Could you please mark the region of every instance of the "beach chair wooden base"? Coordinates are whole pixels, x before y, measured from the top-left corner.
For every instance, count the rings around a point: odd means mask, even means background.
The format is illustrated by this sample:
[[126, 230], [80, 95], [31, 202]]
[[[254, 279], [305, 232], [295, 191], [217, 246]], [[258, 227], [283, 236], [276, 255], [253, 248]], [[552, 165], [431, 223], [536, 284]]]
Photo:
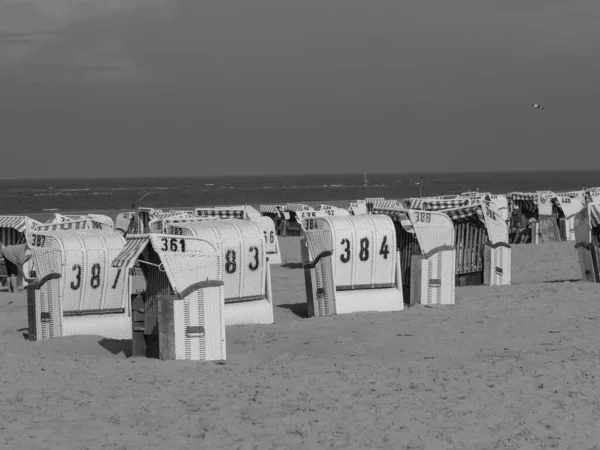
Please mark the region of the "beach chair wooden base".
[[578, 242], [575, 246], [577, 253], [581, 276], [582, 281], [596, 283], [600, 282], [600, 252], [597, 244], [591, 243], [586, 243]]
[[432, 254], [428, 255], [413, 255], [411, 260], [410, 299], [410, 305], [451, 305], [455, 304], [455, 271], [456, 253], [454, 248], [443, 250], [439, 250]]
[[466, 273], [460, 274], [455, 276], [455, 282], [456, 286], [462, 287], [469, 286], [476, 286], [484, 284], [484, 274], [482, 270], [477, 272]]
[[147, 357], [147, 347], [146, 338], [144, 334], [145, 326], [145, 293], [141, 293], [139, 294], [133, 294], [132, 297], [131, 309], [132, 313], [131, 317], [132, 325], [132, 357]]

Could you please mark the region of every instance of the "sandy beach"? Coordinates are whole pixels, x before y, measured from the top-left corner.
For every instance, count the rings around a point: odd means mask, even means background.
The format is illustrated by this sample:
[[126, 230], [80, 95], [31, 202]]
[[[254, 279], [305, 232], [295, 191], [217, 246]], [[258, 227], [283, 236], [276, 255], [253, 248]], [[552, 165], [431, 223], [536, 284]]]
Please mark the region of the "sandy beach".
[[399, 313], [365, 313], [306, 319], [303, 273], [296, 265], [300, 260], [299, 238], [281, 238], [284, 265], [272, 268], [276, 324], [263, 326], [235, 326], [227, 329], [227, 363], [165, 362], [129, 356], [128, 343], [91, 336], [68, 337], [39, 342], [24, 340], [27, 324], [25, 294], [0, 293], [1, 404], [0, 447], [10, 449], [389, 449], [548, 449], [600, 449], [600, 402], [597, 397], [600, 336], [598, 332], [600, 285], [580, 282], [573, 242], [513, 246], [513, 286], [456, 288], [456, 306], [411, 308]]

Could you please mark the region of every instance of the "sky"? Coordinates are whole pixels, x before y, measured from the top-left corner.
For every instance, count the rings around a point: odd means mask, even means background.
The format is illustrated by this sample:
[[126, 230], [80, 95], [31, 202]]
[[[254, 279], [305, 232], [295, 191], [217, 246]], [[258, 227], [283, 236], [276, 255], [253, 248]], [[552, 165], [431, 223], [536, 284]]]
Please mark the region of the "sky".
[[[163, 176], [326, 173], [600, 169], [598, 153], [600, 141], [600, 1], [594, 0], [308, 0], [296, 1], [232, 0], [4, 0], [0, 5], [0, 178]], [[534, 102], [545, 106], [543, 111], [530, 107]]]

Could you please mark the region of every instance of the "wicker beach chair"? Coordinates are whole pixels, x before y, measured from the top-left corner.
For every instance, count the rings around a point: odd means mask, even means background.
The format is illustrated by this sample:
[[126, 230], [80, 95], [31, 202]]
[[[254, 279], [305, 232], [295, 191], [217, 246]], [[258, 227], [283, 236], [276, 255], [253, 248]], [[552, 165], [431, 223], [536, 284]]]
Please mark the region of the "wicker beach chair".
[[366, 311], [400, 311], [404, 309], [400, 268], [394, 225], [388, 217], [371, 215], [341, 217], [329, 216], [316, 218], [316, 229], [305, 232], [305, 239], [301, 241], [301, 246], [307, 294], [307, 307], [309, 316], [319, 316]]
[[78, 335], [98, 335], [106, 338], [119, 339], [131, 339], [130, 315], [130, 280], [127, 274], [111, 267], [111, 261], [124, 248], [125, 240], [119, 233], [108, 233], [96, 230], [74, 231], [41, 231], [37, 230], [26, 234], [38, 280], [28, 287], [29, 340], [40, 340], [63, 336]]
[[455, 304], [455, 261], [454, 230], [452, 222], [447, 216], [440, 212], [430, 212], [391, 208], [374, 208], [374, 214], [385, 214], [394, 221], [402, 266], [404, 297], [411, 306], [417, 304], [431, 305], [435, 304], [450, 305]]
[[118, 269], [132, 268], [140, 262], [146, 281], [146, 291], [133, 300], [133, 312], [131, 320], [133, 355], [170, 360], [226, 360], [223, 270], [221, 254], [212, 243], [196, 237], [159, 234], [129, 235], [125, 247], [112, 263], [112, 267]]
[[254, 221], [244, 220], [219, 220], [215, 221], [192, 222], [172, 224], [167, 228], [170, 234], [186, 236], [195, 236], [212, 243], [221, 253], [224, 267], [223, 280], [225, 284], [225, 322], [226, 326], [244, 324], [270, 324], [274, 322], [271, 282], [271, 270], [267, 260], [266, 245], [263, 231]]

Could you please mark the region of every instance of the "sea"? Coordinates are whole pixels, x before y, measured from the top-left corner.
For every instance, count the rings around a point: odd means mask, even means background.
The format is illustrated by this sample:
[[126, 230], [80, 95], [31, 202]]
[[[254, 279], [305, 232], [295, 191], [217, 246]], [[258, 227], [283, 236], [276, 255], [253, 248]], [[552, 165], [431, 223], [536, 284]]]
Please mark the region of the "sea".
[[380, 197], [395, 199], [458, 193], [477, 190], [503, 194], [510, 192], [533, 192], [539, 190], [549, 190], [557, 192], [600, 186], [600, 171], [539, 171], [535, 172], [515, 171], [509, 172], [364, 174], [329, 174], [282, 176], [277, 175], [149, 178], [56, 179], [0, 180], [0, 215], [14, 214], [25, 215], [37, 213], [68, 212], [90, 212], [104, 210], [131, 210], [141, 205], [161, 209], [165, 208], [243, 204], [255, 205], [279, 203], [330, 202], [350, 201], [367, 197]]

